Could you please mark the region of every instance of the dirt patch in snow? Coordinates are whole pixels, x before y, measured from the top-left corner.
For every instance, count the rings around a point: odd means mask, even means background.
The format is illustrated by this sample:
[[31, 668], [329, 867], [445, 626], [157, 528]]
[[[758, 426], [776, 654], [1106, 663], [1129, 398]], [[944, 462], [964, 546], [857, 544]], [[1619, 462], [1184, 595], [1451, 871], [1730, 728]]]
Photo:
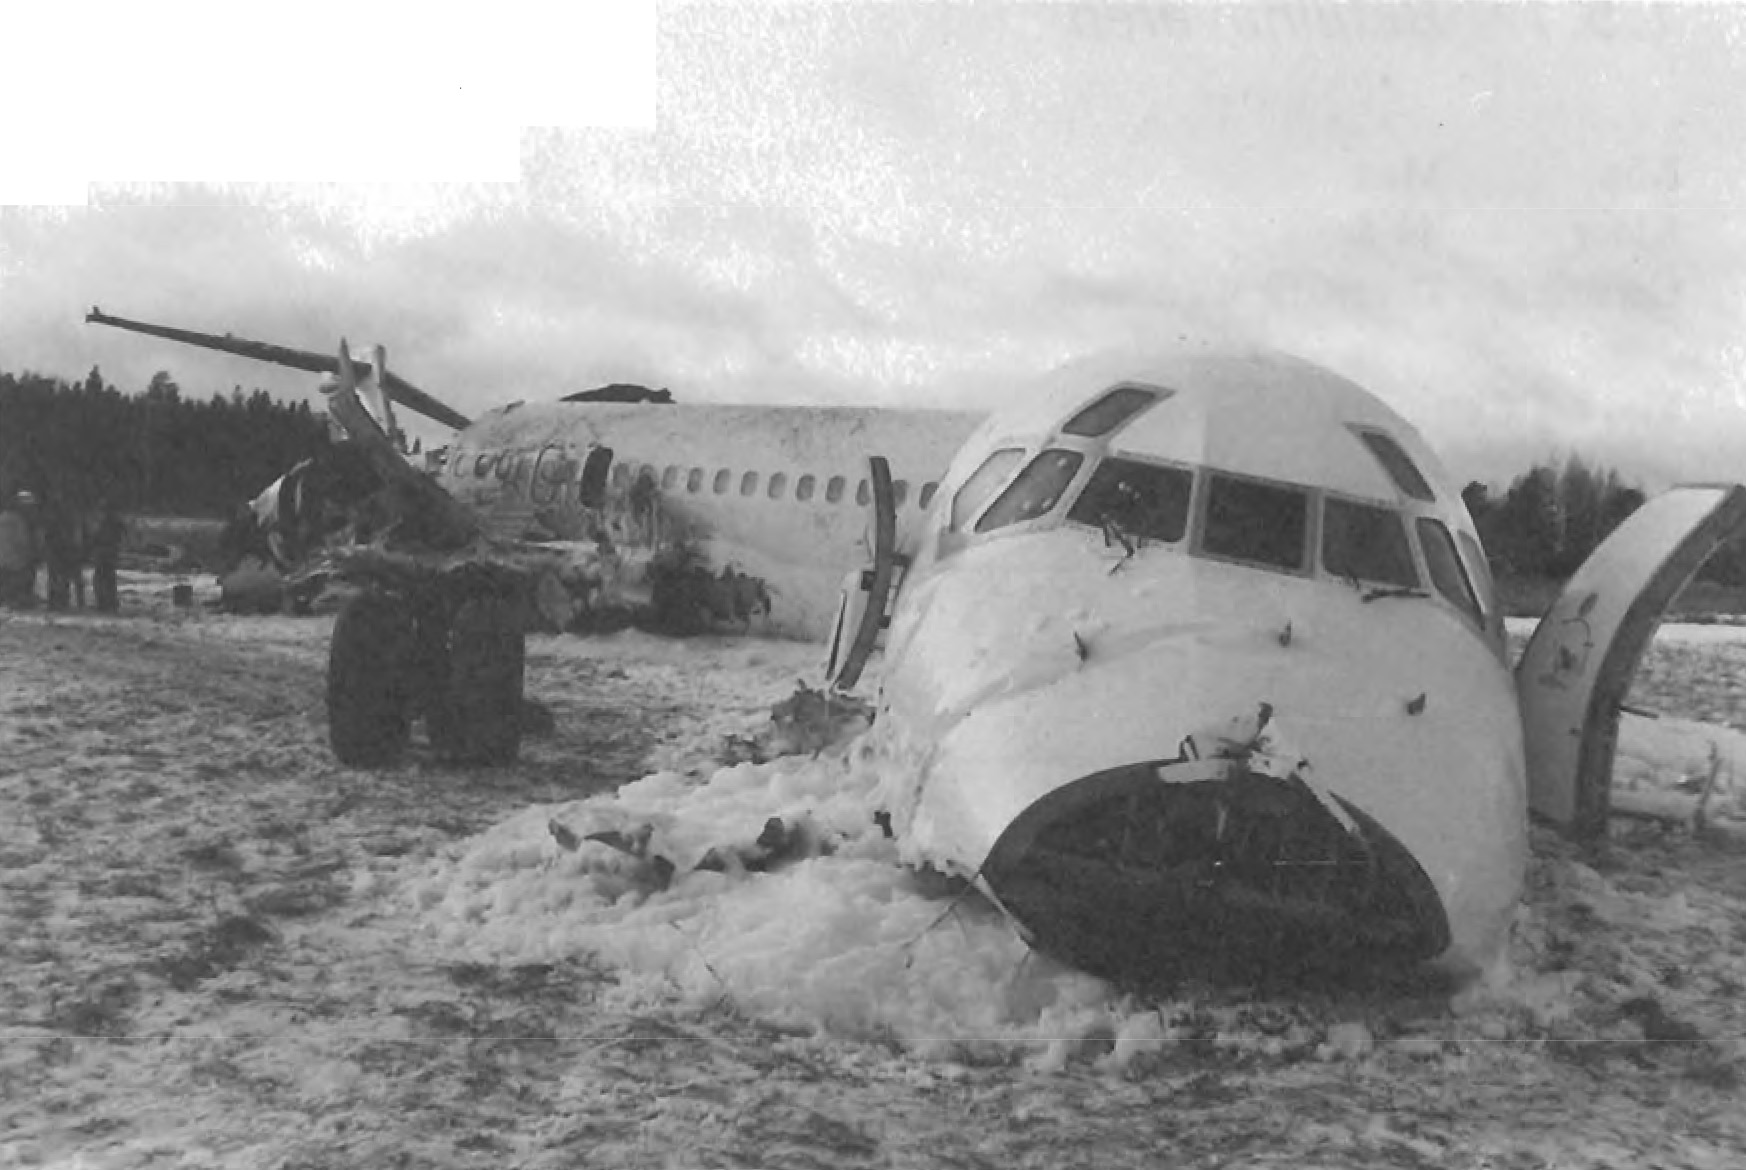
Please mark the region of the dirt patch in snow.
[[[0, 616], [0, 1165], [86, 1167], [921, 1166], [1733, 1167], [1746, 1160], [1739, 1057], [1746, 1021], [1746, 857], [1736, 837], [1631, 826], [1601, 848], [1581, 851], [1539, 832], [1510, 984], [1462, 999], [1328, 994], [1263, 999], [1236, 989], [1178, 989], [1168, 997], [1112, 997], [1073, 1027], [1027, 1043], [933, 1050], [762, 1017], [723, 995], [705, 1003], [625, 996], [622, 971], [582, 954], [536, 964], [435, 959], [406, 913], [401, 880], [531, 805], [569, 803], [662, 769], [706, 771], [723, 735], [748, 732], [812, 660], [812, 649], [717, 640], [682, 645], [643, 637], [533, 640], [529, 685], [557, 714], [557, 735], [530, 743], [523, 764], [492, 774], [444, 769], [423, 755], [381, 774], [339, 769], [327, 754], [320, 686], [329, 620], [233, 618], [169, 610], [158, 583], [141, 579], [123, 618]], [[1641, 689], [1666, 714], [1731, 722], [1746, 705], [1746, 645], [1657, 646]]]

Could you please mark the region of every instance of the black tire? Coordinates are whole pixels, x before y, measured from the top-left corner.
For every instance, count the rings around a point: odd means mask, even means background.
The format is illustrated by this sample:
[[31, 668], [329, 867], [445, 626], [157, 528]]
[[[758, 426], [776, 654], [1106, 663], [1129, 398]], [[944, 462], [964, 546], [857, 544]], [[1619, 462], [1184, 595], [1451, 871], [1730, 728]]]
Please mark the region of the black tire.
[[340, 763], [358, 768], [379, 768], [395, 764], [408, 745], [412, 710], [408, 671], [413, 644], [413, 623], [400, 601], [382, 594], [364, 593], [350, 600], [336, 618], [330, 649], [326, 695], [331, 747]]
[[440, 706], [442, 717], [429, 722], [431, 737], [440, 754], [456, 763], [502, 765], [515, 762], [521, 745], [525, 662], [525, 638], [521, 608], [510, 599], [485, 595], [461, 603], [447, 632], [448, 665], [446, 695]]

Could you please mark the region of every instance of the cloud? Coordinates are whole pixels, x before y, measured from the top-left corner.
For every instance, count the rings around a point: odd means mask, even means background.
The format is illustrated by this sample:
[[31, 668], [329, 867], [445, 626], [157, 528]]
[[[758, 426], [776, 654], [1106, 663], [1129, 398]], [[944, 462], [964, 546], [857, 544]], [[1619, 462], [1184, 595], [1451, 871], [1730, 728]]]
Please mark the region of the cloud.
[[1383, 394], [1444, 448], [1458, 474], [1500, 477], [1559, 445], [1608, 452], [1643, 475], [1734, 474], [1746, 435], [1739, 322], [1746, 299], [1746, 149], [1746, 64], [1736, 14], [1681, 6], [981, 6], [933, 5], [681, 5], [661, 10], [658, 132], [543, 129], [525, 136], [523, 183], [496, 187], [159, 187], [111, 191], [88, 212], [32, 216], [0, 211], [0, 364], [79, 376], [94, 362], [132, 388], [163, 367], [202, 391], [241, 383], [306, 394], [309, 381], [81, 325], [85, 307], [314, 348], [380, 339], [403, 374], [469, 412], [618, 379], [672, 386], [682, 399], [999, 403], [1038, 370], [1076, 353], [1185, 335], [1241, 336], [1327, 363]]

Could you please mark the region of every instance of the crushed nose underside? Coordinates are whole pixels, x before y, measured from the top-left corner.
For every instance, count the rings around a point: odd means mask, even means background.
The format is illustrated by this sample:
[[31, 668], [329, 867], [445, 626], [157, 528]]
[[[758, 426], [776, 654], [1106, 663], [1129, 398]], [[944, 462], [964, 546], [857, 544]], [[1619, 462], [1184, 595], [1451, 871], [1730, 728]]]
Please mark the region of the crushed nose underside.
[[1141, 982], [1192, 975], [1220, 978], [1289, 978], [1344, 974], [1360, 968], [1410, 968], [1443, 952], [1451, 942], [1448, 921], [1433, 884], [1411, 854], [1374, 819], [1336, 797], [1325, 797], [1296, 776], [1278, 780], [1234, 764], [1219, 779], [1170, 780], [1176, 762], [1164, 761], [1115, 768], [1064, 786], [1033, 805], [1007, 829], [981, 869], [987, 886], [1039, 949], [1100, 976]]

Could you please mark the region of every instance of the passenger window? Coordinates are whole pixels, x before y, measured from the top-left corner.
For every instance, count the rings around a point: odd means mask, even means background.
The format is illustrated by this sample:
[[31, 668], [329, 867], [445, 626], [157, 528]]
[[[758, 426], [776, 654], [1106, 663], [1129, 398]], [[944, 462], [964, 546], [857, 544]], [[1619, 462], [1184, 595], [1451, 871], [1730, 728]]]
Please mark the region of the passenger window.
[[800, 477], [796, 484], [795, 498], [800, 501], [809, 501], [813, 494], [816, 481], [813, 475], [807, 474]]
[[1407, 454], [1392, 437], [1380, 431], [1360, 430], [1357, 434], [1400, 491], [1411, 498], [1432, 503], [1436, 497], [1425, 478]]
[[716, 474], [713, 483], [713, 492], [718, 495], [725, 494], [731, 480], [731, 471], [727, 469], [719, 469]]
[[1206, 553], [1296, 572], [1303, 567], [1306, 540], [1308, 497], [1305, 491], [1215, 474], [1210, 476], [1205, 526], [1200, 545]]
[[837, 503], [842, 499], [846, 484], [844, 477], [840, 476], [832, 476], [828, 482], [826, 492], [826, 500], [830, 503]]
[[1403, 519], [1393, 510], [1329, 497], [1323, 505], [1322, 564], [1325, 572], [1348, 579], [1374, 582], [1404, 588], [1416, 588], [1419, 583]]
[[669, 491], [676, 486], [680, 470], [676, 465], [669, 465], [664, 470], [661, 481], [661, 488], [665, 491]]
[[937, 482], [928, 482], [923, 485], [918, 501], [918, 506], [924, 510], [929, 508], [939, 486]]
[[1194, 474], [1184, 469], [1146, 464], [1118, 458], [1106, 458], [1095, 470], [1087, 486], [1068, 514], [1070, 521], [1142, 539], [1175, 542], [1180, 540], [1186, 531]]
[[748, 471], [741, 476], [740, 495], [748, 497], [756, 493], [759, 478], [756, 472]]
[[1443, 597], [1478, 621], [1483, 622], [1483, 617], [1474, 591], [1459, 558], [1454, 541], [1448, 529], [1439, 521], [1426, 517], [1417, 519], [1417, 530], [1432, 582]]
[[687, 477], [687, 492], [696, 493], [701, 490], [704, 474], [702, 468], [691, 468]]
[[865, 479], [861, 479], [857, 484], [856, 495], [856, 503], [861, 506], [867, 506], [871, 499], [871, 491], [869, 481]]
[[474, 475], [481, 478], [487, 475], [490, 469], [492, 457], [489, 452], [479, 454], [476, 458], [474, 464]]
[[1023, 457], [1022, 449], [1008, 448], [994, 451], [965, 482], [955, 495], [952, 504], [951, 528], [960, 530], [1005, 481]]
[[907, 499], [909, 486], [906, 480], [896, 480], [892, 486], [894, 509], [902, 509]]
[[1052, 449], [1038, 453], [976, 523], [975, 532], [988, 532], [1008, 525], [1030, 521], [1047, 514], [1059, 500], [1083, 462], [1083, 455], [1078, 452]]
[[768, 497], [773, 500], [779, 499], [785, 494], [787, 479], [785, 473], [778, 472], [771, 476], [768, 486]]
[[613, 469], [611, 480], [614, 487], [623, 488], [629, 479], [632, 463], [618, 463]]
[[1064, 434], [1085, 437], [1098, 437], [1106, 435], [1161, 399], [1157, 392], [1136, 387], [1119, 387], [1106, 394], [1074, 415], [1062, 428]]

